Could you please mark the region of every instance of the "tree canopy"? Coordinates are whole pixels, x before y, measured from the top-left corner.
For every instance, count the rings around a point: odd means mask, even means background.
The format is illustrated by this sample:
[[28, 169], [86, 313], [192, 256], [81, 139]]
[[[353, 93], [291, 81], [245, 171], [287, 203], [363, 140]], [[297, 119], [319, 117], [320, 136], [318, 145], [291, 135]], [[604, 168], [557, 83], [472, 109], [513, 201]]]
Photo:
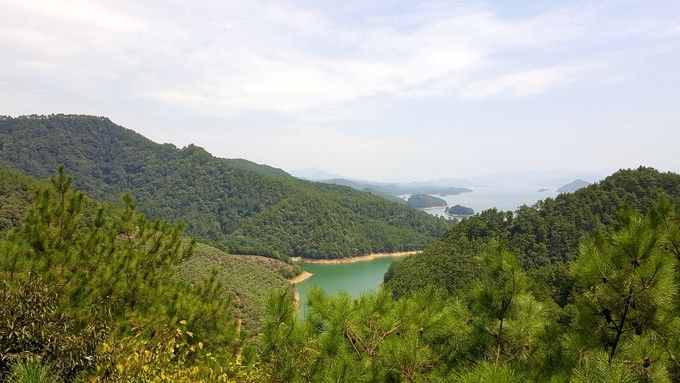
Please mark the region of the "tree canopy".
[[[317, 289], [311, 293], [306, 318], [297, 316], [292, 289], [272, 287], [256, 332], [245, 333], [220, 283], [230, 277], [213, 273], [192, 280], [178, 276], [177, 269], [195, 257], [196, 246], [183, 235], [181, 226], [144, 217], [127, 197], [119, 208], [93, 202], [71, 187], [71, 179], [61, 171], [47, 185], [39, 183], [18, 224], [0, 234], [0, 380], [50, 382], [353, 382], [669, 382], [680, 381], [680, 301], [678, 295], [680, 248], [680, 215], [671, 199], [660, 194], [643, 212], [633, 209], [618, 210], [613, 223], [583, 234], [568, 262], [557, 257], [537, 270], [522, 262], [522, 255], [512, 249], [506, 236], [448, 237], [427, 250], [441, 262], [436, 282], [407, 287], [397, 300], [390, 285], [354, 300], [346, 294], [330, 296]], [[224, 260], [205, 247], [201, 256], [219, 263]], [[417, 275], [425, 280], [432, 267]], [[447, 281], [456, 281], [456, 288], [448, 288]], [[455, 237], [456, 251], [448, 249]]]
[[[551, 268], [560, 263], [574, 259], [578, 253], [580, 241], [598, 230], [614, 230], [621, 225], [621, 210], [633, 209], [644, 213], [650, 211], [661, 196], [667, 196], [674, 204], [680, 204], [680, 175], [660, 172], [654, 169], [641, 167], [633, 170], [620, 170], [602, 181], [574, 192], [543, 200], [532, 206], [523, 206], [513, 213], [490, 209], [468, 218], [451, 227], [444, 237], [428, 246], [422, 254], [394, 264], [386, 277], [386, 281], [398, 295], [428, 284], [454, 291], [470, 272], [468, 259], [490, 240], [494, 239], [502, 242], [517, 255], [523, 267], [527, 269]], [[428, 275], [422, 274], [426, 269]]]
[[447, 224], [442, 220], [366, 192], [360, 192], [347, 187], [309, 182], [297, 179], [278, 169], [239, 159], [220, 159], [193, 144], [180, 149], [170, 144], [158, 144], [103, 117], [72, 115], [49, 115], [0, 119], [0, 163], [20, 170], [35, 177], [46, 178], [59, 166], [63, 165], [67, 172], [75, 176], [75, 186], [87, 194], [104, 201], [117, 202], [121, 194], [129, 192], [135, 199], [139, 209], [150, 217], [184, 222], [191, 235], [230, 252], [280, 257], [297, 256], [316, 258], [337, 258], [370, 253], [420, 249], [446, 231]]

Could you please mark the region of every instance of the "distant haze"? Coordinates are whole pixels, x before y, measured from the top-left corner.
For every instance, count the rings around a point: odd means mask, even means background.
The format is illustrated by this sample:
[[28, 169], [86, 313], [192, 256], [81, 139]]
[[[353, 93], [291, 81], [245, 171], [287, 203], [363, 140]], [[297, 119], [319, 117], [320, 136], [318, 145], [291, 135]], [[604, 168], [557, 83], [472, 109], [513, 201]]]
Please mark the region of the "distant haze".
[[680, 172], [680, 108], [680, 2], [674, 0], [547, 1], [320, 1], [203, 1], [199, 2], [129, 1], [104, 2], [79, 0], [65, 2], [0, 0], [0, 115], [71, 113], [103, 115], [156, 141], [183, 146], [192, 142], [221, 157], [244, 158], [289, 170], [306, 169], [349, 178], [379, 181], [469, 180], [471, 184], [497, 183], [510, 185], [557, 186], [578, 178], [592, 182], [618, 169], [642, 165]]

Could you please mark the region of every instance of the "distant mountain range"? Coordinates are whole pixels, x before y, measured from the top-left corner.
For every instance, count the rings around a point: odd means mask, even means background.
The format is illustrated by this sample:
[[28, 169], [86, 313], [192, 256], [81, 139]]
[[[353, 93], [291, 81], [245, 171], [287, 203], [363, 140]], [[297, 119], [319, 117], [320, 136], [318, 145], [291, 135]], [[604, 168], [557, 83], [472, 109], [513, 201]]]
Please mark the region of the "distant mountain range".
[[419, 194], [438, 195], [442, 196], [459, 194], [472, 191], [472, 189], [450, 185], [443, 185], [439, 183], [431, 182], [390, 183], [375, 182], [354, 180], [342, 178], [334, 178], [320, 181], [324, 183], [338, 185], [347, 186], [357, 190], [368, 191], [380, 195], [385, 195], [397, 196]]
[[590, 185], [590, 183], [581, 179], [577, 179], [557, 189], [558, 194], [559, 193], [569, 193], [574, 192], [582, 188], [586, 187]]

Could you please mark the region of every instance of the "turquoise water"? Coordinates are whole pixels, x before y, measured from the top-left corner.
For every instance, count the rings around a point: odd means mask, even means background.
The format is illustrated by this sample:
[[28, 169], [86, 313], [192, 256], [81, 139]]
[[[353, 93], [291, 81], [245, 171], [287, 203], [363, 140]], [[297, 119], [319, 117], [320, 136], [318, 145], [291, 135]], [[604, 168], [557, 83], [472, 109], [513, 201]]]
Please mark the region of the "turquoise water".
[[382, 284], [384, 275], [390, 265], [395, 259], [387, 257], [369, 261], [358, 262], [346, 264], [303, 264], [303, 269], [314, 275], [297, 286], [300, 296], [300, 315], [304, 316], [306, 313], [308, 293], [312, 287], [317, 286], [329, 294], [335, 294], [340, 292], [344, 292], [354, 297], [358, 297], [364, 293], [370, 292], [376, 289]]

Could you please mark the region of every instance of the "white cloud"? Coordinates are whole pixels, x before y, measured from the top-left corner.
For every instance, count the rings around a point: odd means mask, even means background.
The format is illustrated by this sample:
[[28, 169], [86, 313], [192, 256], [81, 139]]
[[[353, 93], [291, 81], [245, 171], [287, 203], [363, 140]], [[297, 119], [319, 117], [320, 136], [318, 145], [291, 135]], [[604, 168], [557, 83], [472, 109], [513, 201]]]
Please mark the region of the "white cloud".
[[505, 93], [514, 96], [529, 96], [543, 93], [549, 89], [566, 85], [575, 81], [586, 72], [592, 70], [593, 66], [578, 66], [562, 65], [552, 67], [523, 71], [501, 75], [491, 78], [468, 84], [461, 92], [464, 97], [476, 99], [497, 95], [501, 93]]
[[[68, 67], [78, 67], [77, 71], [66, 76], [63, 87], [83, 87], [85, 83], [117, 79], [125, 81], [130, 93], [208, 114], [218, 115], [240, 110], [266, 110], [292, 113], [356, 100], [377, 95], [400, 95], [433, 87], [439, 91], [468, 86], [459, 81], [469, 76], [484, 77], [483, 68], [496, 62], [495, 54], [509, 50], [535, 48], [569, 38], [579, 27], [570, 13], [560, 12], [517, 21], [507, 21], [486, 10], [457, 8], [457, 13], [436, 18], [409, 29], [400, 29], [398, 20], [356, 27], [340, 24], [320, 13], [291, 6], [260, 2], [238, 3], [204, 3], [190, 9], [177, 4], [141, 7], [129, 2], [117, 2], [115, 9], [89, 1], [60, 2], [3, 0], [5, 12], [0, 29], [0, 44], [7, 51], [19, 52], [14, 59], [20, 62], [44, 62], [42, 70], [46, 75], [63, 73]], [[544, 86], [535, 86], [535, 75], [504, 79], [512, 89], [529, 88], [546, 92], [553, 82], [544, 80]], [[21, 18], [34, 21], [30, 23], [18, 22]], [[476, 95], [494, 94], [488, 91]]]
[[[416, 1], [399, 9], [377, 2], [369, 4], [376, 14], [350, 18], [337, 16], [330, 8], [352, 7], [351, 1], [340, 5], [309, 2], [303, 7], [290, 2], [209, 0], [192, 3], [176, 1], [12, 0], [0, 0], [0, 85], [1, 114], [65, 112], [105, 114], [127, 126], [163, 141], [203, 143], [220, 156], [241, 156], [269, 163], [333, 168], [349, 175], [354, 168], [368, 175], [411, 164], [412, 173], [429, 170], [437, 158], [441, 169], [453, 166], [479, 167], [469, 158], [502, 158], [505, 165], [518, 153], [503, 153], [508, 136], [481, 157], [474, 152], [475, 145], [488, 145], [509, 122], [493, 116], [517, 113], [513, 120], [519, 127], [531, 120], [548, 128], [555, 125], [555, 115], [535, 116], [542, 112], [531, 107], [488, 113], [495, 100], [548, 94], [564, 87], [595, 89], [616, 78], [620, 87], [651, 83], [658, 77], [675, 77], [671, 71], [642, 74], [659, 52], [669, 55], [654, 65], [674, 64], [678, 26], [670, 3], [656, 2], [626, 9], [614, 0], [593, 3], [579, 0], [538, 13], [519, 7], [510, 14], [490, 6], [465, 6], [458, 2], [439, 2], [432, 9]], [[471, 144], [465, 150], [451, 145], [462, 138]], [[267, 137], [261, 145], [248, 145], [253, 136]], [[541, 144], [546, 158], [554, 151], [549, 142]], [[572, 100], [561, 107], [575, 106], [579, 100]], [[672, 97], [660, 97], [659, 106]], [[529, 98], [536, 103], [550, 98]]]
[[[162, 100], [204, 109], [223, 109], [228, 108], [274, 110], [292, 112], [359, 99], [380, 94], [403, 94], [433, 81], [456, 85], [451, 80], [465, 74], [475, 74], [496, 50], [517, 47], [538, 46], [563, 38], [566, 34], [543, 33], [548, 23], [539, 19], [526, 22], [508, 23], [487, 12], [469, 12], [406, 32], [383, 26], [361, 30], [360, 36], [356, 33], [345, 33], [317, 14], [318, 21], [291, 38], [310, 42], [323, 35], [330, 46], [337, 44], [350, 47], [345, 51], [329, 55], [307, 51], [301, 52], [294, 46], [278, 46], [270, 53], [269, 35], [256, 32], [253, 44], [233, 62], [231, 57], [201, 66], [197, 65], [195, 70], [213, 75], [205, 82], [193, 81], [160, 89], [154, 96]], [[265, 22], [257, 22], [258, 26], [269, 25]], [[283, 11], [278, 9], [276, 20]], [[550, 16], [550, 20], [555, 21], [556, 16]], [[276, 31], [266, 31], [276, 36]], [[549, 31], [555, 31], [552, 24]]]

